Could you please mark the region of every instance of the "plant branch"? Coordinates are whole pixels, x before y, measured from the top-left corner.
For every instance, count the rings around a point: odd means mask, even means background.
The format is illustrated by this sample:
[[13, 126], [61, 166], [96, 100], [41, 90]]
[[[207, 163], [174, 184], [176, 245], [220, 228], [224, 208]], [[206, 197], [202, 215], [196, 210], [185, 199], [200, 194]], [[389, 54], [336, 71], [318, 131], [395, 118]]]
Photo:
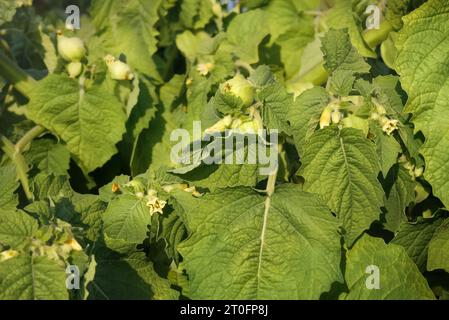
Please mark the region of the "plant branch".
[[24, 151], [28, 144], [32, 142], [32, 140], [33, 140], [47, 130], [43, 127], [38, 125], [31, 129], [16, 143], [15, 147], [16, 153], [20, 153]]
[[251, 65], [241, 60], [237, 60], [236, 62], [235, 60], [235, 66], [242, 68], [243, 68], [248, 71], [249, 74], [251, 74], [255, 71], [254, 68], [251, 67]]
[[21, 183], [26, 196], [29, 200], [33, 200], [33, 195], [30, 189], [29, 182], [27, 174], [29, 168], [27, 163], [25, 159], [21, 153], [17, 152], [16, 146], [8, 139], [4, 136], [0, 134], [0, 147], [11, 160], [15, 164], [17, 177], [18, 177]]
[[29, 95], [35, 82], [35, 80], [18, 67], [10, 58], [1, 51], [0, 52], [0, 75], [4, 77], [8, 81], [12, 83], [16, 90], [29, 99]]

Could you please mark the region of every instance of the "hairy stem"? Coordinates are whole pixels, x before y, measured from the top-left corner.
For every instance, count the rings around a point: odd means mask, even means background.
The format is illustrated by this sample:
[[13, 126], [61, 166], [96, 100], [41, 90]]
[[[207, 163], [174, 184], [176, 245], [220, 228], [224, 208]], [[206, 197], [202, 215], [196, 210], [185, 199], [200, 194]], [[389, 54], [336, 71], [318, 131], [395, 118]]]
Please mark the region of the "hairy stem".
[[251, 67], [251, 65], [241, 60], [237, 60], [236, 62], [235, 60], [235, 66], [239, 67], [240, 68], [244, 68], [250, 74], [251, 74], [255, 71], [254, 68]]
[[17, 152], [16, 146], [8, 139], [4, 136], [0, 134], [0, 147], [11, 160], [15, 164], [17, 177], [18, 177], [21, 183], [26, 196], [29, 200], [33, 200], [33, 195], [30, 190], [29, 182], [27, 174], [29, 168], [27, 163], [25, 159], [21, 153]]
[[0, 52], [0, 75], [8, 81], [12, 83], [16, 90], [26, 97], [29, 98], [30, 91], [32, 90], [35, 80], [18, 67], [10, 58], [1, 51]]
[[44, 127], [37, 125], [31, 129], [16, 143], [15, 147], [16, 153], [20, 153], [24, 151], [28, 144], [32, 142], [32, 140], [33, 140], [43, 133], [46, 129]]

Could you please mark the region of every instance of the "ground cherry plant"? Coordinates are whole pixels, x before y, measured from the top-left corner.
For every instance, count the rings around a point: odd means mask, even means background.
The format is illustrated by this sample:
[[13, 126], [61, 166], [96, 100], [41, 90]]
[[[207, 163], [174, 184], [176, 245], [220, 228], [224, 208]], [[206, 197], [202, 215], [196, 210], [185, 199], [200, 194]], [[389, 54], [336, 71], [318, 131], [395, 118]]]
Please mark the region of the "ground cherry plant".
[[0, 0], [0, 299], [449, 299], [449, 288], [449, 136], [449, 0], [127, 0], [55, 1], [45, 0]]

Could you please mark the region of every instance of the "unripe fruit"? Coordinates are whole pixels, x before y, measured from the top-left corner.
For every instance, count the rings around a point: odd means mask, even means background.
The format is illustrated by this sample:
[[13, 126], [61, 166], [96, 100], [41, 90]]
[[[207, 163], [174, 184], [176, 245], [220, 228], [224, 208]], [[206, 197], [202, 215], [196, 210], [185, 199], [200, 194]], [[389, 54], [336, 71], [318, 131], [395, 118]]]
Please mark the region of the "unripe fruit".
[[83, 66], [81, 62], [70, 62], [66, 67], [68, 73], [70, 78], [74, 78], [78, 77], [81, 73], [83, 68]]
[[131, 80], [135, 77], [129, 65], [119, 60], [115, 59], [115, 57], [109, 55], [105, 57], [105, 61], [108, 67], [108, 69], [112, 79], [117, 80]]
[[82, 60], [86, 53], [86, 50], [83, 42], [80, 38], [76, 37], [66, 37], [62, 35], [57, 35], [57, 42], [58, 42], [57, 46], [59, 54], [63, 59], [69, 62], [78, 62]]
[[223, 90], [232, 94], [240, 98], [245, 106], [249, 106], [253, 103], [254, 97], [254, 88], [249, 81], [246, 80], [242, 75], [238, 74], [233, 78], [224, 83]]

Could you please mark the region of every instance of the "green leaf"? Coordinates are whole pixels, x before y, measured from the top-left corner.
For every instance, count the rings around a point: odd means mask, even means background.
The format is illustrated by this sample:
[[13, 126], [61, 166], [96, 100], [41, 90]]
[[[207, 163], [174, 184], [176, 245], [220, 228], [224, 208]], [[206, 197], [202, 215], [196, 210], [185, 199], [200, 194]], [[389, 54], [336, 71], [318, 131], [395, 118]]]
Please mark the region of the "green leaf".
[[32, 142], [31, 148], [26, 154], [26, 158], [28, 162], [36, 166], [42, 172], [49, 174], [62, 175], [66, 174], [69, 168], [70, 156], [70, 152], [64, 145], [56, 143], [50, 139], [40, 139]]
[[69, 298], [66, 286], [66, 276], [65, 269], [56, 262], [44, 256], [34, 257], [30, 255], [21, 255], [12, 259], [0, 263], [0, 300], [65, 300]]
[[[347, 28], [350, 39], [352, 44], [356, 49], [358, 53], [365, 57], [376, 58], [376, 55], [371, 48], [368, 47], [363, 38], [363, 32], [365, 29], [365, 21], [361, 19], [363, 12], [361, 12], [355, 8], [356, 5], [361, 4], [361, 0], [335, 0], [335, 6], [331, 9], [329, 11], [324, 18], [326, 24], [332, 28]], [[365, 6], [361, 5], [364, 11], [368, 5], [368, 2]], [[347, 46], [348, 49], [351, 46]]]
[[160, 77], [156, 66], [152, 59], [152, 55], [157, 51], [157, 43], [156, 38], [158, 35], [155, 25], [159, 19], [158, 13], [158, 9], [162, 1], [160, 0], [147, 1], [143, 0], [123, 1], [118, 0], [106, 1], [94, 1], [91, 13], [95, 18], [94, 23], [101, 32], [100, 39], [106, 53], [116, 55], [125, 54], [128, 63], [133, 67], [159, 81]]
[[289, 128], [287, 115], [293, 104], [293, 95], [288, 93], [284, 87], [280, 83], [275, 83], [262, 88], [257, 94], [258, 100], [263, 103], [262, 112], [262, 117], [264, 125], [269, 129], [275, 129], [281, 132], [289, 133]]
[[389, 136], [383, 132], [382, 128], [376, 123], [370, 121], [370, 130], [375, 136], [376, 151], [379, 159], [382, 173], [385, 178], [393, 165], [397, 163], [398, 157], [402, 150], [400, 145], [393, 136]]
[[260, 22], [265, 20], [266, 16], [265, 12], [259, 9], [255, 9], [239, 15], [234, 18], [229, 25], [227, 32], [228, 40], [233, 47], [234, 53], [242, 60], [250, 64], [259, 62], [258, 47], [261, 42], [269, 33], [269, 27], [265, 24]]
[[50, 75], [36, 85], [31, 95], [30, 102], [27, 107], [27, 116], [32, 120], [53, 132], [64, 140], [68, 148], [78, 161], [83, 169], [89, 172], [101, 166], [113, 156], [117, 151], [115, 144], [120, 141], [125, 130], [125, 124], [126, 116], [122, 107], [117, 98], [99, 86], [94, 86], [89, 89], [80, 88], [79, 84], [65, 76], [57, 75]]
[[407, 221], [405, 210], [415, 199], [415, 191], [416, 182], [411, 177], [407, 170], [402, 167], [404, 166], [394, 165], [386, 177], [384, 184], [385, 194], [385, 207], [387, 211], [385, 215], [386, 222], [384, 227], [388, 230], [396, 232], [401, 224], [402, 223]]
[[165, 300], [178, 298], [178, 293], [170, 288], [170, 284], [168, 280], [159, 277], [155, 271], [151, 262], [143, 252], [128, 252], [126, 256], [121, 256], [114, 252], [105, 248], [101, 245], [96, 251], [90, 267], [91, 271], [94, 275], [87, 285], [88, 294], [87, 299], [102, 300], [119, 300], [128, 299], [139, 300], [158, 299]]
[[[347, 254], [345, 278], [350, 292], [342, 297], [347, 300], [403, 300], [410, 299], [414, 300], [429, 299], [435, 299], [434, 295], [430, 289], [425, 279], [421, 274], [416, 266], [402, 247], [394, 244], [386, 245], [382, 239], [372, 237], [365, 235], [354, 244], [354, 246]], [[375, 281], [370, 281], [377, 275], [375, 269], [379, 271], [379, 289], [370, 286], [375, 285]]]
[[354, 84], [355, 78], [353, 71], [337, 69], [330, 78], [329, 92], [334, 95], [343, 96], [348, 96], [352, 89]]
[[325, 89], [321, 87], [315, 87], [302, 93], [295, 101], [293, 107], [289, 109], [287, 117], [289, 120], [296, 147], [301, 155], [304, 151], [307, 142], [317, 128], [321, 114], [323, 110], [329, 102], [329, 97]]
[[427, 269], [430, 271], [438, 269], [442, 269], [449, 273], [449, 221], [447, 218], [438, 228], [432, 238], [428, 246], [428, 252]]
[[446, 0], [430, 0], [404, 18], [404, 28], [398, 33], [397, 44], [399, 53], [396, 62], [397, 71], [401, 76], [401, 83], [408, 94], [408, 102], [404, 111], [412, 113], [416, 131], [421, 131], [425, 135], [426, 141], [420, 150], [425, 159], [426, 167], [424, 177], [432, 185], [434, 194], [440, 198], [445, 205], [449, 206], [449, 155], [447, 151], [449, 147], [449, 84], [446, 80], [449, 76], [449, 68], [447, 64], [447, 51], [449, 35], [449, 7]]
[[151, 221], [151, 217], [149, 209], [146, 205], [146, 201], [145, 198], [138, 198], [137, 196], [125, 194], [112, 199], [104, 213], [103, 219], [104, 221], [104, 233], [110, 238], [116, 240], [122, 240], [128, 243], [139, 245], [147, 237], [148, 227]]
[[43, 200], [52, 199], [52, 201], [56, 202], [62, 198], [70, 198], [74, 193], [71, 187], [67, 176], [57, 176], [49, 175], [41, 173], [34, 178], [32, 191], [33, 191], [36, 200]]
[[[428, 256], [429, 243], [433, 237], [437, 228], [440, 226], [443, 221], [440, 216], [427, 219], [418, 216], [417, 222], [404, 222], [400, 225], [399, 229], [391, 243], [393, 243], [404, 247], [409, 257], [413, 260], [420, 270], [422, 272], [426, 271], [426, 267]], [[439, 247], [438, 250], [442, 250]]]
[[380, 208], [383, 204], [383, 192], [377, 177], [380, 168], [375, 149], [375, 145], [365, 137], [361, 131], [353, 128], [345, 128], [340, 131], [337, 127], [332, 126], [316, 132], [312, 135], [305, 149], [302, 159], [303, 165], [302, 172], [305, 179], [304, 190], [320, 194], [327, 203], [329, 207], [341, 219], [347, 243], [349, 247], [363, 231], [369, 228], [370, 224], [379, 218]]
[[16, 13], [17, 8], [21, 6], [19, 1], [3, 0], [1, 1], [0, 2], [0, 25], [1, 25], [12, 20], [12, 19]]
[[7, 165], [9, 166], [4, 166], [0, 167], [0, 216], [2, 211], [9, 211], [14, 210], [18, 204], [18, 195], [14, 193], [19, 186], [19, 182], [17, 180], [16, 175], [16, 171], [15, 166], [11, 165]]
[[351, 71], [354, 73], [369, 73], [370, 67], [352, 46], [346, 29], [340, 30], [330, 29], [322, 39], [322, 48], [324, 55], [325, 62], [324, 66], [328, 71], [333, 72], [337, 70], [342, 70]]
[[176, 44], [178, 48], [191, 63], [194, 63], [196, 59], [206, 55], [212, 54], [215, 50], [216, 45], [216, 41], [207, 33], [202, 31], [195, 33], [195, 34], [188, 30], [176, 36]]
[[[190, 163], [183, 167], [175, 169], [170, 171], [184, 180], [198, 187], [208, 188], [211, 192], [219, 188], [241, 186], [254, 186], [263, 179], [264, 172], [259, 169], [265, 169], [270, 172], [269, 167], [273, 168], [275, 164], [270, 154], [271, 150], [261, 142], [261, 137], [254, 134], [242, 134], [234, 133], [225, 137], [214, 137], [213, 141], [200, 150], [191, 152], [189, 155]], [[217, 149], [221, 151], [212, 154], [212, 151]], [[264, 161], [259, 161], [261, 155], [264, 156]], [[231, 163], [227, 163], [227, 157], [232, 160]], [[275, 156], [275, 161], [277, 161], [277, 156]]]
[[242, 111], [245, 107], [244, 107], [242, 99], [232, 93], [224, 92], [218, 89], [215, 95], [209, 102], [215, 110], [225, 115], [232, 114], [236, 113], [236, 114], [240, 115]]
[[298, 24], [297, 28], [292, 29], [288, 32], [280, 36], [276, 42], [280, 46], [281, 60], [284, 66], [286, 77], [288, 79], [292, 78], [301, 68], [302, 60], [297, 58], [303, 55], [302, 54], [307, 45], [314, 40], [314, 26], [312, 17], [303, 17]]
[[194, 207], [189, 208], [187, 214], [188, 224], [192, 232], [188, 240], [178, 246], [190, 280], [189, 297], [193, 299], [316, 299], [324, 292], [330, 289], [331, 283], [343, 279], [339, 268], [340, 258], [340, 237], [337, 231], [338, 222], [316, 196], [301, 191], [300, 187], [292, 185], [283, 185], [277, 189], [270, 201], [250, 189], [244, 188], [225, 189], [213, 194], [209, 194], [199, 199]]
[[59, 218], [72, 224], [71, 226], [83, 228], [86, 238], [92, 241], [96, 240], [100, 232], [102, 225], [102, 220], [103, 214], [106, 209], [106, 203], [100, 200], [99, 196], [88, 194], [78, 194], [76, 193], [70, 198], [69, 203], [71, 210], [69, 216], [61, 216], [62, 212], [56, 212]]
[[212, 8], [213, 2], [206, 0], [183, 0], [181, 5], [180, 20], [187, 28], [198, 29], [205, 27], [209, 21], [213, 16]]
[[265, 65], [260, 65], [262, 66], [257, 67], [255, 71], [248, 77], [248, 81], [252, 83], [256, 88], [262, 88], [264, 87], [275, 83], [275, 78], [271, 71], [269, 66]]
[[18, 250], [23, 248], [30, 243], [34, 235], [38, 228], [37, 220], [27, 214], [23, 211], [19, 210], [14, 211], [2, 212], [0, 216], [0, 242], [13, 248]]

